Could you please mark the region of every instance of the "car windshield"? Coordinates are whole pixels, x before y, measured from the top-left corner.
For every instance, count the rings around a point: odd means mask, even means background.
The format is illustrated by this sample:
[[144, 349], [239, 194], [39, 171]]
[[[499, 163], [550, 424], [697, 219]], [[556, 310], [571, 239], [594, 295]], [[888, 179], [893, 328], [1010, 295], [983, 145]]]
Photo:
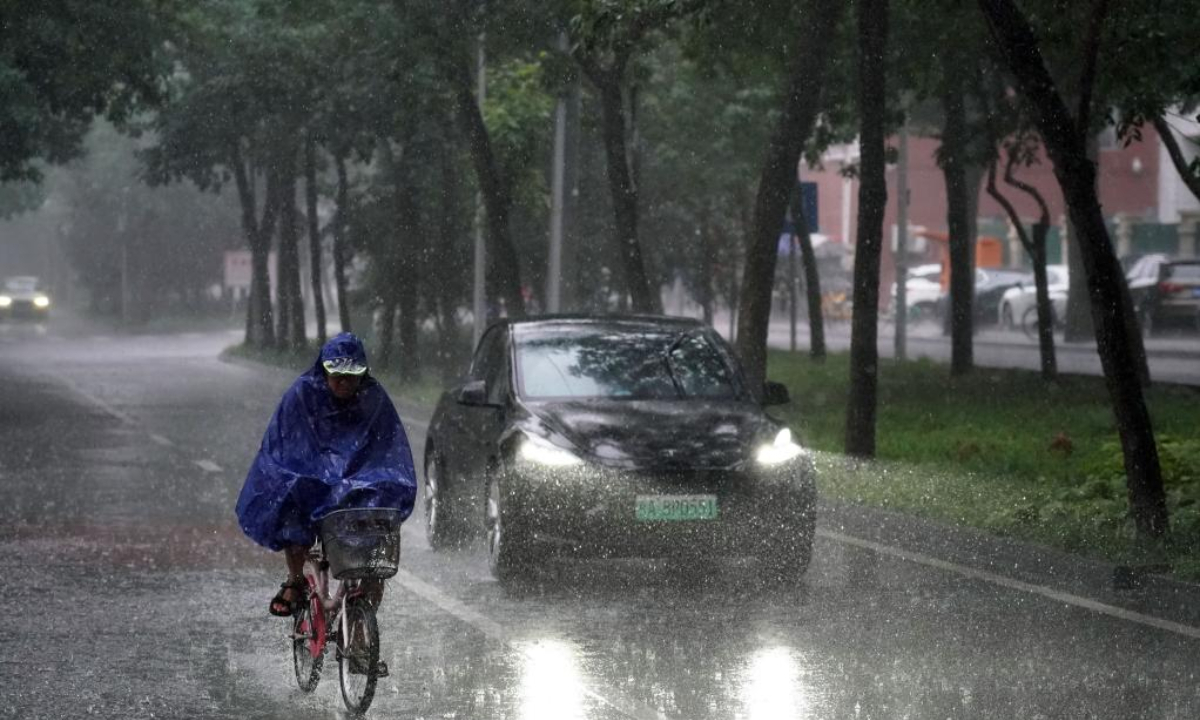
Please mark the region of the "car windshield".
[[6, 279], [4, 283], [5, 290], [12, 292], [22, 293], [35, 291], [37, 286], [37, 279], [32, 277], [12, 277]]
[[695, 397], [731, 399], [738, 397], [739, 386], [735, 373], [724, 355], [702, 331], [673, 332], [654, 330], [569, 329], [516, 335], [516, 363], [521, 396], [527, 399], [595, 398], [632, 399], [671, 399]]

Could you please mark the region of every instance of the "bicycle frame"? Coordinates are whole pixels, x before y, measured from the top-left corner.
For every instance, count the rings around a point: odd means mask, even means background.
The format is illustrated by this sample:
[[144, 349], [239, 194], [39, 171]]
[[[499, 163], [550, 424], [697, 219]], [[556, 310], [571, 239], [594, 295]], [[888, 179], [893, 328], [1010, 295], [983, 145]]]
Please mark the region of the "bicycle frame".
[[318, 541], [309, 552], [304, 565], [303, 572], [309, 586], [309, 602], [318, 602], [321, 612], [312, 614], [316, 632], [316, 641], [308, 648], [314, 659], [324, 653], [328, 640], [328, 628], [336, 623], [340, 624], [341, 638], [349, 637], [345, 609], [347, 601], [362, 594], [361, 581], [355, 580], [340, 581], [329, 577], [328, 563], [324, 557], [323, 549]]

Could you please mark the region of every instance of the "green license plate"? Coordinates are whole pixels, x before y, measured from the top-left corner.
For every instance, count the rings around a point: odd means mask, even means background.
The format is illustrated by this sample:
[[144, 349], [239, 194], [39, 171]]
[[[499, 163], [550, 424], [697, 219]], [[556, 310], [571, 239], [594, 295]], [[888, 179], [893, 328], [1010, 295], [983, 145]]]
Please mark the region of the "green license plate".
[[635, 502], [635, 516], [638, 521], [685, 521], [712, 520], [718, 518], [718, 504], [716, 495], [637, 495]]

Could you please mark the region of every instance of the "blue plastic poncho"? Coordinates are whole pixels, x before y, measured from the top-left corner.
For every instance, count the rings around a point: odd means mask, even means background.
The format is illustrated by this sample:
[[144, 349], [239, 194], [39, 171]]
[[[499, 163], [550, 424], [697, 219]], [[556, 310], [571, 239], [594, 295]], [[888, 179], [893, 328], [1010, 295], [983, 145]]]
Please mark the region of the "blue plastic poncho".
[[392, 402], [381, 385], [366, 374], [354, 398], [339, 401], [327, 386], [322, 361], [348, 357], [366, 365], [366, 354], [361, 340], [345, 332], [326, 342], [313, 368], [301, 375], [285, 393], [265, 433], [262, 444], [246, 478], [236, 509], [241, 528], [255, 542], [274, 551], [293, 545], [309, 546], [314, 542], [319, 519], [332, 510], [354, 507], [389, 507], [399, 509], [405, 519], [412, 512], [416, 491], [415, 471], [407, 436]]

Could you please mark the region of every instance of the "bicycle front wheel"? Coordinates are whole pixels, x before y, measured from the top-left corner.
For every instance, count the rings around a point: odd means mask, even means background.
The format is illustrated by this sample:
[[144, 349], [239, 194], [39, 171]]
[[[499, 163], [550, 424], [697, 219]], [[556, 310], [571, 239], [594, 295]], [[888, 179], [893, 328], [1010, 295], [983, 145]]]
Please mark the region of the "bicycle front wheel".
[[294, 671], [299, 688], [305, 692], [310, 692], [317, 687], [323, 666], [324, 648], [320, 637], [315, 614], [322, 611], [316, 598], [311, 596], [294, 615], [292, 641]]
[[339, 655], [339, 673], [341, 692], [346, 707], [352, 714], [359, 715], [365, 713], [373, 700], [379, 672], [379, 638], [375, 610], [365, 599], [357, 598], [346, 603], [345, 636], [341, 639]]

